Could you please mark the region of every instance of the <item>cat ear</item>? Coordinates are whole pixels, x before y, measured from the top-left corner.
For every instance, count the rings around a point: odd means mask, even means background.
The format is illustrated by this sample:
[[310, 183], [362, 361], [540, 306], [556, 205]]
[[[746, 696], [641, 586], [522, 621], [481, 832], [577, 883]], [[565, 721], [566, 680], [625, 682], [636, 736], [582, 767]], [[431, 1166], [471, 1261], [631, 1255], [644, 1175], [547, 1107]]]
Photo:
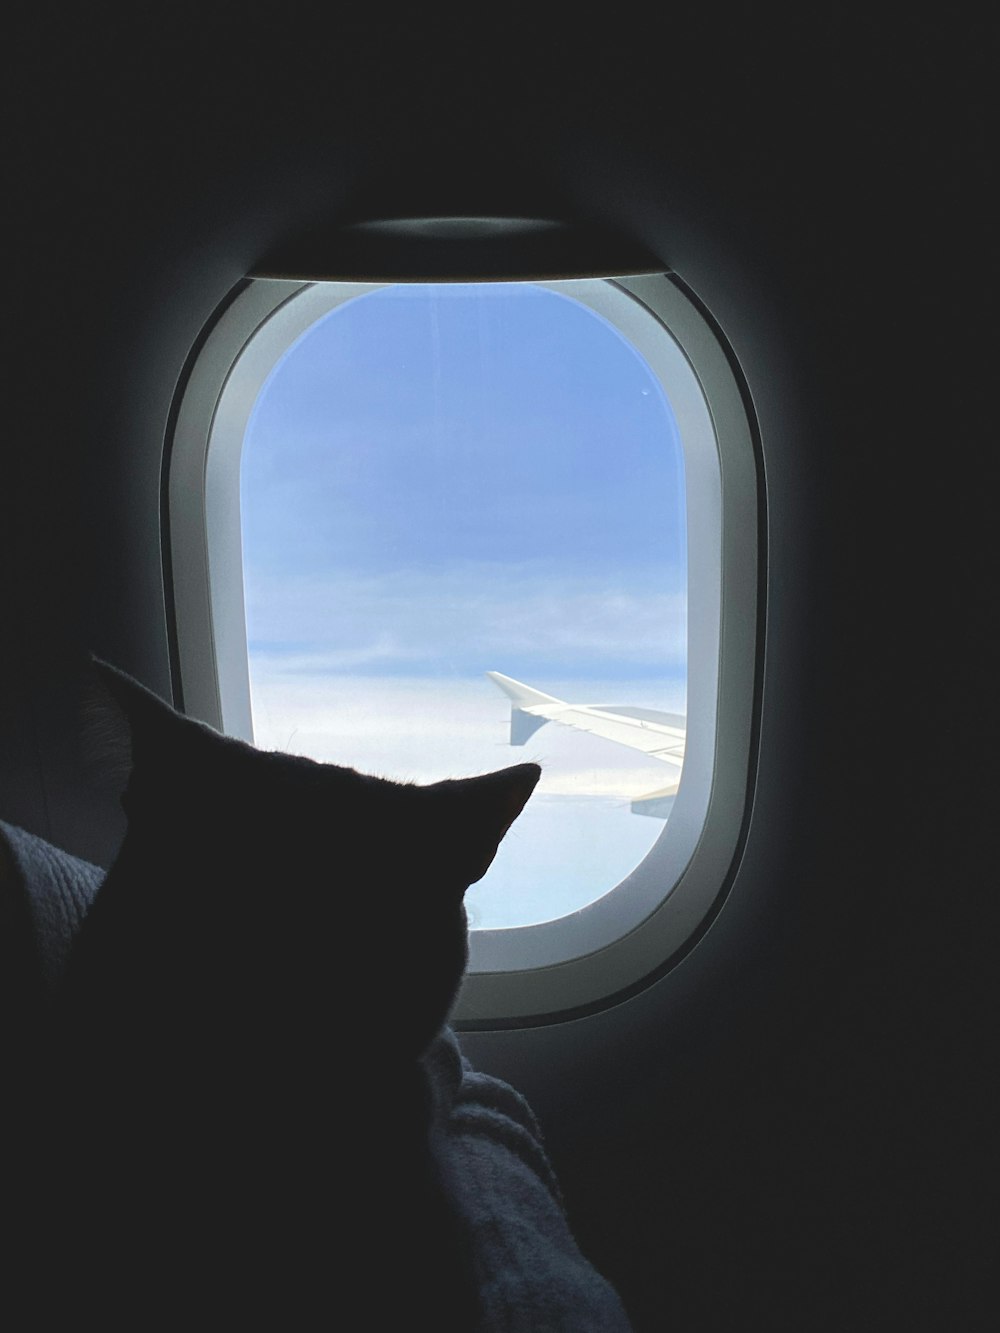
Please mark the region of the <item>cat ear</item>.
[[177, 716], [174, 709], [146, 687], [118, 668], [96, 656], [91, 656], [92, 670], [129, 722], [142, 724], [153, 719], [162, 721]]
[[540, 778], [541, 770], [537, 764], [525, 763], [485, 775], [435, 784], [426, 790], [447, 796], [447, 838], [460, 860], [464, 884], [468, 886], [480, 879], [492, 863], [501, 841], [522, 810]]
[[183, 724], [185, 720], [150, 690], [111, 664], [92, 654], [84, 694], [82, 716], [84, 749], [91, 766], [106, 776], [117, 778], [127, 776], [135, 757], [136, 742], [153, 734], [161, 736]]

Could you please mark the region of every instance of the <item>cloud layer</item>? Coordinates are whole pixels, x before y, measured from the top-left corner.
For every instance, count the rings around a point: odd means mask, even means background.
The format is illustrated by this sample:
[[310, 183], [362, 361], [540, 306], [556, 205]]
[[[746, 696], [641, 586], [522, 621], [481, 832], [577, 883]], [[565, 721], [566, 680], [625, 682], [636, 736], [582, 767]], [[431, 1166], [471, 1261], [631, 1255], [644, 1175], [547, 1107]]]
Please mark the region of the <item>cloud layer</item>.
[[248, 574], [246, 588], [248, 631], [252, 654], [263, 657], [281, 652], [286, 668], [321, 672], [472, 673], [494, 668], [512, 672], [545, 669], [571, 674], [677, 673], [686, 657], [686, 593], [663, 590], [662, 583], [647, 587], [577, 577], [540, 574], [529, 568], [507, 565], [454, 565], [435, 573], [400, 571], [389, 574], [274, 575]]

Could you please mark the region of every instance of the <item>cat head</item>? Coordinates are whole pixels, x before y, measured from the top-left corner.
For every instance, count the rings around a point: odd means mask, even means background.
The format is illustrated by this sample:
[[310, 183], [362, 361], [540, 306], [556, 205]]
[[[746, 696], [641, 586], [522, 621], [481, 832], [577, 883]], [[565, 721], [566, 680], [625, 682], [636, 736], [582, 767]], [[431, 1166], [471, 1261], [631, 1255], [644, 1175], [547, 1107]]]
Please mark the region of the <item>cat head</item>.
[[121, 800], [129, 822], [122, 849], [100, 893], [90, 929], [106, 978], [117, 977], [153, 999], [156, 986], [170, 988], [172, 1002], [202, 1026], [224, 1012], [224, 1024], [246, 1023], [288, 1040], [288, 1026], [308, 1012], [312, 1022], [343, 1033], [346, 1020], [379, 1028], [379, 1040], [418, 1055], [446, 1019], [468, 958], [465, 890], [485, 873], [541, 775], [537, 764], [521, 764], [488, 774], [418, 786], [278, 752], [263, 752], [180, 714], [124, 673], [95, 658], [94, 670], [109, 699], [105, 726], [130, 753], [128, 784]]

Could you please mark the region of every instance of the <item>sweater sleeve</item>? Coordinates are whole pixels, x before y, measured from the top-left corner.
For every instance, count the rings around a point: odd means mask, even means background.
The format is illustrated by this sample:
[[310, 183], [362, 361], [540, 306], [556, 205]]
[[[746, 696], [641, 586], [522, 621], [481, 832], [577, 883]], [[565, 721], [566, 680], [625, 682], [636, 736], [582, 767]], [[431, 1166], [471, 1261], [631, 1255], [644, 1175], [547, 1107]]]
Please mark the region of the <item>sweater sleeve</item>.
[[504, 1081], [477, 1071], [460, 1054], [454, 1034], [446, 1029], [432, 1046], [427, 1062], [438, 1110], [445, 1180], [471, 1240], [482, 1312], [481, 1333], [629, 1333], [630, 1324], [617, 1293], [582, 1254], [570, 1230], [559, 1187], [545, 1150], [538, 1122], [524, 1097]]

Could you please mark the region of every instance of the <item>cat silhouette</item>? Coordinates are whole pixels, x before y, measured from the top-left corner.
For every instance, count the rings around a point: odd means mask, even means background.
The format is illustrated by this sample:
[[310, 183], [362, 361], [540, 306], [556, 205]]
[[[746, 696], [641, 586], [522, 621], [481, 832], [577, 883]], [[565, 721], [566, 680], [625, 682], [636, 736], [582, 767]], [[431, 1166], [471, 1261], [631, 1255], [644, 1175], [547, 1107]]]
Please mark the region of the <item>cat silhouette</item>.
[[76, 1141], [63, 1147], [61, 1226], [76, 1267], [66, 1280], [78, 1308], [139, 1329], [183, 1320], [184, 1326], [399, 1328], [473, 1328], [477, 1317], [467, 1250], [435, 1149], [435, 1100], [424, 1057], [449, 1017], [467, 963], [466, 889], [484, 874], [541, 775], [534, 763], [421, 787], [252, 746], [184, 716], [114, 666], [94, 659], [107, 724], [129, 752], [125, 838], [73, 945], [59, 999], [59, 1102], [73, 1111]]

